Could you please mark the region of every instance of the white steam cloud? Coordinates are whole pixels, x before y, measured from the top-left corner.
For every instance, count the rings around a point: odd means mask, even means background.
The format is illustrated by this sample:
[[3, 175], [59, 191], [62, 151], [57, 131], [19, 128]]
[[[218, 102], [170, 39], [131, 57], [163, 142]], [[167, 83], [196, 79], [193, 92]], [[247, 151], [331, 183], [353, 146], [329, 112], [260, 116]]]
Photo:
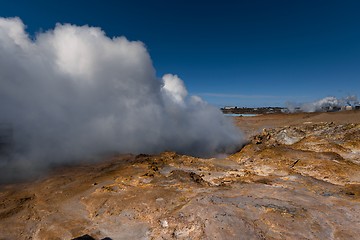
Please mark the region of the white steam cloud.
[[347, 106], [351, 106], [353, 107], [359, 105], [359, 102], [356, 95], [351, 95], [344, 98], [337, 98], [332, 96], [321, 99], [313, 102], [299, 104], [297, 103], [286, 102], [286, 108], [287, 108], [289, 112], [294, 112], [298, 111], [305, 112], [311, 112], [332, 111], [339, 110], [343, 107]]
[[32, 41], [25, 31], [25, 26], [19, 18], [0, 18], [0, 140], [6, 138], [1, 132], [11, 131], [12, 151], [10, 155], [0, 153], [0, 167], [3, 171], [2, 178], [13, 178], [15, 174], [24, 174], [30, 170], [42, 170], [50, 165], [76, 161], [95, 155], [114, 152], [129, 153], [156, 153], [167, 150], [199, 156], [213, 156], [219, 153], [228, 153], [236, 150], [243, 144], [243, 139], [237, 128], [216, 108], [208, 105], [197, 96], [189, 96], [182, 80], [176, 75], [167, 74], [157, 80], [150, 56], [142, 42], [128, 40], [124, 37], [108, 38], [100, 28], [57, 24], [54, 30], [39, 34]]

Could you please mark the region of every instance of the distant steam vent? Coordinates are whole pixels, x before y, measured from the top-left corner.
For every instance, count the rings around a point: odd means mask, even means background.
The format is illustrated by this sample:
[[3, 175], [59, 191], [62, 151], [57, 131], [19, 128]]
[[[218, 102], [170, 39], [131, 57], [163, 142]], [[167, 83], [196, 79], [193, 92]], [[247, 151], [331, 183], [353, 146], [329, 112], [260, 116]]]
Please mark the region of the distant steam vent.
[[331, 112], [342, 111], [359, 110], [360, 108], [360, 104], [358, 99], [356, 95], [352, 95], [342, 98], [330, 97], [326, 97], [319, 100], [313, 102], [303, 103], [299, 103], [287, 102], [286, 104], [286, 108], [287, 108], [285, 112]]
[[10, 155], [13, 147], [13, 129], [11, 125], [9, 124], [1, 124], [0, 122], [0, 157], [6, 157]]

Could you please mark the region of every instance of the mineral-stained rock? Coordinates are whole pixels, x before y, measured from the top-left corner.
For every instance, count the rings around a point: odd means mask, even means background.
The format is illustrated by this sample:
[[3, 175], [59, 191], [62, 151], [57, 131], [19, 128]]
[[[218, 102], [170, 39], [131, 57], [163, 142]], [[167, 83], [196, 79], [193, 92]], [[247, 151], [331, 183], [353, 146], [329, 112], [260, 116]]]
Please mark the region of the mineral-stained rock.
[[[156, 155], [118, 155], [101, 163], [95, 164], [69, 167], [55, 171], [47, 177], [35, 181], [1, 186], [0, 191], [0, 239], [75, 239], [80, 236], [95, 239], [279, 239], [357, 239], [360, 235], [360, 126], [358, 121], [353, 122], [326, 120], [315, 114], [295, 123], [284, 126], [267, 127], [249, 138], [256, 140], [250, 142], [240, 151], [230, 156], [220, 159], [201, 159], [169, 152]], [[257, 121], [270, 117], [265, 116]], [[287, 117], [293, 119], [293, 114]]]

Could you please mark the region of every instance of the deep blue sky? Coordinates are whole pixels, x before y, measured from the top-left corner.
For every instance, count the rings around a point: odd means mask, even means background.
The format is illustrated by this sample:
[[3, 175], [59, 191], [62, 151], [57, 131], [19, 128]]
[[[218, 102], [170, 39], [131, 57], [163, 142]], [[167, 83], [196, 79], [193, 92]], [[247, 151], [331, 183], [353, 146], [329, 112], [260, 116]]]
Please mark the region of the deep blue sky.
[[199, 95], [209, 102], [218, 106], [228, 105], [247, 106], [281, 106], [286, 101], [306, 102], [328, 96], [342, 97], [352, 93], [360, 96], [360, 1], [333, 0], [294, 0], [184, 1], [167, 0], [159, 1], [99, 1], [83, 0], [63, 1], [13, 1], [1, 2], [0, 16], [9, 17], [18, 16], [23, 20], [31, 34], [53, 28], [57, 22], [101, 27], [109, 37], [123, 35], [132, 40], [141, 40], [146, 44], [159, 77], [166, 73], [178, 74], [185, 82], [190, 93]]

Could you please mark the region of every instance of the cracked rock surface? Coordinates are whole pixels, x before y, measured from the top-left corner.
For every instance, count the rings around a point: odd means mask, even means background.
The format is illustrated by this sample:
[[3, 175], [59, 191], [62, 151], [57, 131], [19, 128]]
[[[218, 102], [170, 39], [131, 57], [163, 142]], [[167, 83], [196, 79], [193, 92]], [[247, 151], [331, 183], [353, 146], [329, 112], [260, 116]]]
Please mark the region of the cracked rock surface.
[[31, 182], [6, 185], [0, 187], [0, 239], [72, 239], [83, 236], [99, 239], [280, 239], [358, 239], [360, 235], [360, 112], [351, 111], [327, 114], [290, 114], [266, 115], [248, 118], [243, 117], [235, 118], [236, 123], [243, 128], [250, 142], [239, 152], [221, 159], [203, 159], [167, 152], [157, 155], [118, 155], [105, 160], [101, 163], [69, 167], [57, 170], [48, 176]]

